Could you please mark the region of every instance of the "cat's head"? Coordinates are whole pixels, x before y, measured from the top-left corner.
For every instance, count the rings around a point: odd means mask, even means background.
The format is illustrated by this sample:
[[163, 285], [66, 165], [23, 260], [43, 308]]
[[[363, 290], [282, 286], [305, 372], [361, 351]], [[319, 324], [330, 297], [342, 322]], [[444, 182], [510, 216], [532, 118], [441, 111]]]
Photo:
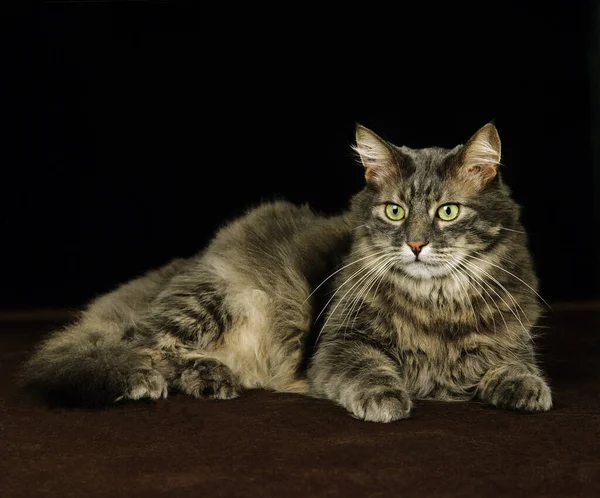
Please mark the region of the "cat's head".
[[353, 212], [357, 225], [357, 235], [363, 243], [384, 255], [393, 253], [396, 266], [411, 278], [426, 279], [450, 275], [457, 263], [469, 256], [483, 254], [509, 234], [518, 222], [519, 209], [502, 180], [499, 170], [501, 143], [494, 124], [487, 124], [474, 134], [466, 144], [450, 149], [436, 147], [417, 149], [392, 145], [363, 126], [357, 126], [355, 148], [365, 169], [366, 187], [353, 200]]

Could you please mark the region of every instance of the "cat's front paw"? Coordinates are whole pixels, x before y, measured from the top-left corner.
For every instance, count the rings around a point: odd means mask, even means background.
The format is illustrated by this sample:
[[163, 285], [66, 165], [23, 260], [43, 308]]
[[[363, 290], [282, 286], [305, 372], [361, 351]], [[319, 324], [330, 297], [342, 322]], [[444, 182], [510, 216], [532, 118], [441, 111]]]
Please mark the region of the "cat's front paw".
[[528, 373], [517, 372], [513, 374], [509, 372], [499, 372], [496, 376], [492, 376], [482, 387], [480, 394], [481, 399], [490, 404], [499, 408], [510, 409], [528, 412], [544, 412], [552, 409], [552, 397], [550, 389], [546, 382], [539, 376], [534, 374]]
[[395, 389], [388, 389], [381, 391], [368, 391], [357, 396], [347, 409], [357, 418], [367, 421], [388, 423], [396, 420], [408, 418], [412, 407], [412, 402], [408, 394], [405, 390]]

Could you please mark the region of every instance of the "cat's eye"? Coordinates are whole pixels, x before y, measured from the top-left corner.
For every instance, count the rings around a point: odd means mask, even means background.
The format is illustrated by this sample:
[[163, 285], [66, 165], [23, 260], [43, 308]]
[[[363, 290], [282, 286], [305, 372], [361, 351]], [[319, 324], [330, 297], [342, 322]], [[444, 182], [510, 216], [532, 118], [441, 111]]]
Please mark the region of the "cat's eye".
[[393, 221], [398, 221], [402, 220], [405, 216], [405, 210], [400, 206], [396, 204], [390, 203], [385, 205], [385, 213], [388, 218]]
[[457, 218], [460, 210], [458, 204], [445, 204], [438, 208], [437, 214], [439, 218], [445, 221], [451, 221]]

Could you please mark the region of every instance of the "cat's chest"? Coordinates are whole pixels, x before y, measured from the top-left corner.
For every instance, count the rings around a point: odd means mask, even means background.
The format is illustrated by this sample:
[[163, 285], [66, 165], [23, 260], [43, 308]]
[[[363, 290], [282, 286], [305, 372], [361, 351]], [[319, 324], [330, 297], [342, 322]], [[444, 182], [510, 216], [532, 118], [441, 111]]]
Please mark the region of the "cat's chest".
[[450, 400], [455, 399], [466, 399], [470, 397], [475, 387], [485, 372], [493, 362], [494, 352], [494, 343], [487, 336], [474, 332], [465, 332], [459, 336], [429, 332], [412, 327], [402, 319], [395, 330], [395, 354], [400, 364], [410, 393], [417, 398]]

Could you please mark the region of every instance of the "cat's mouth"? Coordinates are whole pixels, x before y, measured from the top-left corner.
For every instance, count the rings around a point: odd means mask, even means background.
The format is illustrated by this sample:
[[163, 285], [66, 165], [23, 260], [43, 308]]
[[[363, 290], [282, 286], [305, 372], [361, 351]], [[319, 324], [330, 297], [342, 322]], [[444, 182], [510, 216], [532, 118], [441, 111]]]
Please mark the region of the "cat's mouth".
[[[432, 266], [432, 263], [419, 258], [417, 255], [412, 263], [422, 264], [423, 265], [428, 266]], [[434, 266], [436, 265], [434, 264], [433, 264]]]
[[427, 279], [444, 277], [452, 274], [454, 267], [453, 261], [439, 255], [431, 254], [420, 254], [415, 256], [411, 255], [410, 258], [404, 258], [401, 264], [403, 272], [412, 278], [421, 279]]
[[411, 261], [403, 265], [403, 271], [410, 276], [414, 278], [426, 279], [445, 276], [450, 273], [449, 267], [446, 265], [428, 262], [422, 260], [418, 258], [416, 258]]

